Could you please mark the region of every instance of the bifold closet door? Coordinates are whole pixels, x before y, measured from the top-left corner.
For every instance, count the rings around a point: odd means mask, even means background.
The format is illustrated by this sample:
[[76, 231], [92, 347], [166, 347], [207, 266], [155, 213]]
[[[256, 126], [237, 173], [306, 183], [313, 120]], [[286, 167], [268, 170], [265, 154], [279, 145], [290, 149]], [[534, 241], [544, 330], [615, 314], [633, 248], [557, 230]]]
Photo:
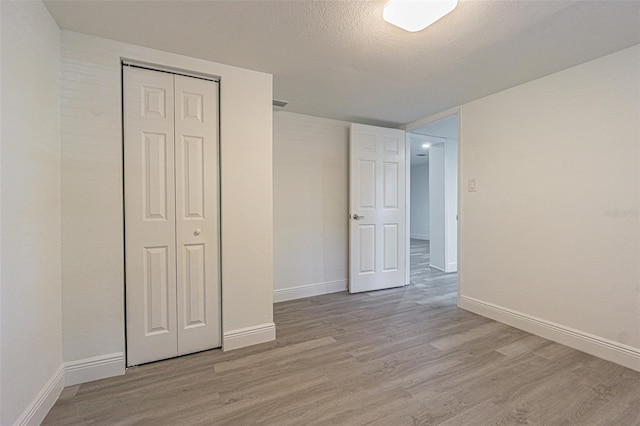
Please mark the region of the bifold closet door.
[[124, 130], [126, 293], [127, 317], [127, 364], [132, 365], [177, 356], [176, 297], [176, 269], [174, 144], [174, 75], [127, 67], [124, 70]]
[[210, 81], [175, 75], [175, 122], [176, 220], [177, 264], [178, 342], [178, 355], [185, 354], [221, 346], [220, 323], [219, 259], [218, 180], [218, 96], [217, 83]]
[[217, 121], [218, 115], [217, 83], [204, 80], [126, 66], [123, 71], [124, 85], [124, 143], [127, 360], [129, 366], [167, 358], [220, 346], [220, 303], [219, 266]]

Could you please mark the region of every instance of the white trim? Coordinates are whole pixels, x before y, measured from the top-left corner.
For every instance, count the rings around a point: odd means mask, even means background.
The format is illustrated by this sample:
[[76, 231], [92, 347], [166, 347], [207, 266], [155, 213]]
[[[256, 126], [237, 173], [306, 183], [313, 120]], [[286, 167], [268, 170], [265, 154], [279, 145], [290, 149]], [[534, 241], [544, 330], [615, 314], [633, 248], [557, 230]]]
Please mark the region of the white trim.
[[429, 235], [425, 234], [410, 234], [410, 238], [412, 239], [427, 240], [428, 242], [429, 238]]
[[291, 300], [339, 292], [346, 291], [348, 290], [348, 280], [341, 280], [303, 285], [280, 289], [273, 289], [273, 299], [274, 303]]
[[405, 132], [405, 240], [405, 276], [404, 285], [409, 285], [411, 276], [410, 263], [410, 247], [411, 231], [410, 227], [411, 209], [411, 140], [412, 134]]
[[121, 352], [104, 355], [68, 362], [64, 364], [65, 372], [64, 382], [65, 386], [70, 386], [78, 384], [125, 374], [125, 361], [124, 354]]
[[462, 107], [458, 107], [458, 160], [457, 169], [458, 173], [457, 204], [457, 259], [457, 299], [459, 305], [463, 289], [463, 272], [464, 264], [462, 258], [463, 257], [462, 242], [464, 234], [463, 207], [463, 180], [463, 161], [462, 163], [464, 147], [463, 145], [462, 122], [463, 118], [462, 111]]
[[640, 349], [632, 347], [597, 336], [526, 314], [466, 296], [459, 296], [459, 307], [478, 314], [543, 337], [595, 356], [611, 361], [640, 372]]
[[223, 333], [223, 351], [228, 351], [275, 340], [276, 336], [276, 331], [275, 324], [273, 322], [229, 331]]
[[450, 262], [448, 263], [447, 263], [445, 268], [445, 272], [450, 273], [457, 272], [457, 262]]
[[61, 364], [36, 397], [29, 405], [15, 423], [15, 425], [40, 425], [58, 398], [64, 386], [64, 365]]
[[172, 67], [166, 66], [140, 61], [121, 58], [122, 67], [129, 66], [174, 74], [197, 78], [216, 82], [220, 83], [220, 77], [211, 75], [204, 73], [195, 72]]

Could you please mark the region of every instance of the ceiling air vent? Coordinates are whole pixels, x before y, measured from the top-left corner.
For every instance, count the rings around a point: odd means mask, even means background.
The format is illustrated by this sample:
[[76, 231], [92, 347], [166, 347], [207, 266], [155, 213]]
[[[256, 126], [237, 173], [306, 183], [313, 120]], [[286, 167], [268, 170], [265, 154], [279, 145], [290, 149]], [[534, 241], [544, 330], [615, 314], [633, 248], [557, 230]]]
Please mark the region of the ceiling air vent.
[[279, 100], [273, 100], [272, 104], [274, 105], [272, 106], [284, 108], [288, 103], [287, 101]]

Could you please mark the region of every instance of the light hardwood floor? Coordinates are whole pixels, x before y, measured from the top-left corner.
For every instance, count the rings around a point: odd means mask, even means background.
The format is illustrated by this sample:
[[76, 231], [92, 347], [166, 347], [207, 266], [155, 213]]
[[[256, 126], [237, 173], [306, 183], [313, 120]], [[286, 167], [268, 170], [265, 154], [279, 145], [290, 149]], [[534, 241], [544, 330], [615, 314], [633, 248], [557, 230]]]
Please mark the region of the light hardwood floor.
[[640, 373], [456, 308], [456, 276], [428, 268], [426, 243], [412, 240], [412, 285], [402, 288], [355, 295], [340, 293], [275, 304], [274, 312], [278, 341], [226, 353], [216, 350], [128, 369], [126, 375], [66, 388], [43, 424], [50, 425], [97, 424], [200, 425], [431, 425], [547, 424], [552, 425], [640, 425]]

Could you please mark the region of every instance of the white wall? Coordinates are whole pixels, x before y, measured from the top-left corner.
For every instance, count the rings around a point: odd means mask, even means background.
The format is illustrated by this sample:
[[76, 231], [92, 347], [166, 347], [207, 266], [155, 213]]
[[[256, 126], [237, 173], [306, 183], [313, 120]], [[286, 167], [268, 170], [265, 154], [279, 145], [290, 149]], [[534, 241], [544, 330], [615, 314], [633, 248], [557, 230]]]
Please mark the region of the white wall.
[[640, 44], [624, 50], [461, 106], [461, 176], [464, 189], [469, 178], [477, 179], [477, 192], [463, 192], [461, 199], [460, 291], [462, 307], [490, 316], [640, 370], [640, 227], [639, 222], [640, 190]]
[[274, 114], [273, 159], [274, 169], [274, 301], [280, 301], [346, 290], [348, 273], [348, 145], [349, 123], [345, 122], [279, 111]]
[[429, 149], [429, 196], [430, 210], [429, 223], [430, 235], [430, 266], [444, 271], [445, 267], [445, 189], [444, 144], [441, 143], [436, 145], [433, 143]]
[[[121, 58], [142, 61], [221, 77], [221, 166], [222, 298], [223, 347], [230, 349], [275, 338], [272, 314], [273, 258], [272, 150], [272, 79], [270, 75], [71, 32], [62, 31], [62, 198], [64, 359], [78, 367], [79, 371], [71, 382], [122, 373], [124, 365], [124, 306], [122, 156], [121, 115]], [[100, 368], [92, 367], [97, 359]]]
[[457, 218], [458, 210], [457, 206], [458, 202], [458, 157], [457, 140], [451, 139], [447, 139], [444, 144], [444, 168], [445, 218], [445, 256], [444, 269], [446, 273], [457, 272], [457, 246], [458, 242], [457, 223]]
[[411, 166], [410, 185], [410, 234], [411, 238], [425, 240], [429, 240], [430, 236], [429, 231], [429, 166], [428, 163], [419, 165]]
[[[0, 424], [7, 425], [29, 421], [37, 423], [56, 398], [62, 386], [61, 245], [60, 214], [61, 197], [60, 190], [59, 29], [41, 2], [17, 2], [1, 1], [0, 5], [2, 41], [1, 50], [1, 108], [3, 112], [1, 123], [1, 251], [2, 255], [1, 298]], [[50, 389], [47, 395], [40, 394], [44, 388]]]

